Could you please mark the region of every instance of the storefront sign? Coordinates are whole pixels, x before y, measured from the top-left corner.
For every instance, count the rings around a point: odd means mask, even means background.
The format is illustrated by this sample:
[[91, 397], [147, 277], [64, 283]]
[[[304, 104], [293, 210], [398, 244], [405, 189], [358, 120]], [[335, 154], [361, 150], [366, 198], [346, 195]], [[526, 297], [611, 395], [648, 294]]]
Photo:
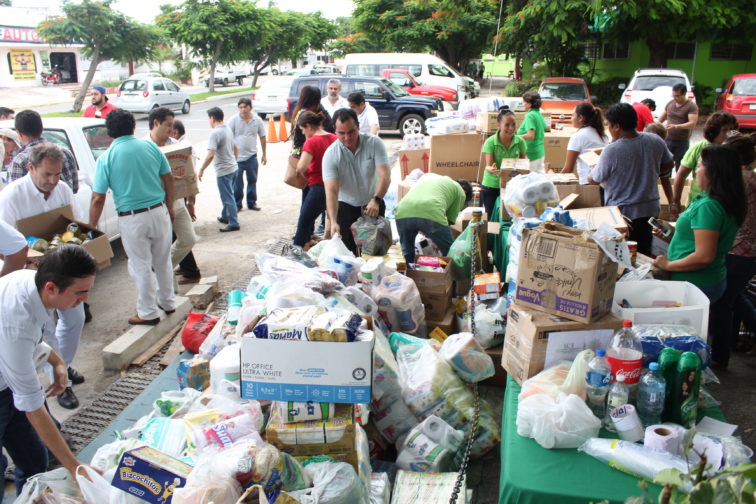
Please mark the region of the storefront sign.
[[44, 44], [45, 42], [39, 35], [36, 29], [31, 27], [4, 26], [0, 24], [0, 42]]
[[11, 70], [15, 80], [33, 80], [37, 78], [35, 61], [33, 51], [26, 49], [11, 49], [10, 52]]

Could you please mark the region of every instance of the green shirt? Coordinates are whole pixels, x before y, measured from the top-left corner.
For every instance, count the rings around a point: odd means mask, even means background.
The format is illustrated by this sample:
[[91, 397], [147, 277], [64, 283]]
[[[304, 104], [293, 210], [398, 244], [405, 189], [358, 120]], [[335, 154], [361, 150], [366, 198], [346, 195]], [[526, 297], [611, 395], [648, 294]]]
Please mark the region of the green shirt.
[[545, 157], [544, 142], [545, 122], [542, 116], [539, 109], [530, 109], [527, 113], [520, 127], [517, 132], [518, 135], [525, 135], [530, 129], [534, 130], [535, 134], [534, 140], [529, 141], [525, 141], [527, 146], [527, 158], [532, 161]]
[[678, 218], [675, 232], [668, 249], [667, 256], [669, 260], [678, 260], [688, 256], [695, 251], [695, 244], [694, 229], [719, 231], [719, 235], [715, 259], [709, 264], [699, 270], [684, 272], [675, 272], [671, 274], [673, 280], [690, 282], [699, 287], [711, 287], [719, 284], [726, 279], [725, 257], [732, 246], [739, 227], [734, 217], [726, 212], [719, 202], [710, 198], [706, 192], [698, 196]]
[[680, 164], [690, 169], [694, 176], [691, 185], [688, 201], [683, 203], [687, 206], [702, 192], [697, 183], [695, 176], [698, 166], [699, 161], [703, 148], [712, 144], [707, 140], [702, 140], [702, 141], [690, 147], [684, 156]]
[[115, 139], [108, 150], [97, 161], [92, 191], [105, 195], [109, 187], [112, 191], [116, 210], [120, 212], [148, 208], [165, 200], [166, 194], [160, 177], [171, 172], [167, 159], [157, 145], [150, 141], [137, 139], [132, 134]]
[[409, 218], [421, 218], [430, 220], [445, 226], [456, 221], [458, 213], [464, 208], [465, 200], [465, 194], [461, 186], [454, 180], [449, 177], [431, 173], [424, 174], [407, 195], [397, 205], [395, 215], [396, 219]]
[[[520, 158], [521, 154], [526, 153], [527, 149], [526, 142], [520, 137], [514, 134], [509, 149], [501, 143], [499, 137], [498, 130], [494, 135], [488, 138], [484, 143], [481, 151], [486, 154], [493, 154], [494, 162], [499, 169], [503, 159]], [[496, 188], [500, 188], [500, 177], [489, 173], [485, 171], [483, 176], [482, 185], [486, 187]]]

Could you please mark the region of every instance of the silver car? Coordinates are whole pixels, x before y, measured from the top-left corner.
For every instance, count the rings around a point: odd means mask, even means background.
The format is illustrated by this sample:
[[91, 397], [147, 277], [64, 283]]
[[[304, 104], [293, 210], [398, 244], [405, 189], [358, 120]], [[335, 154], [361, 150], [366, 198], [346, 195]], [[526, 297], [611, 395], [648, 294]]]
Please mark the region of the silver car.
[[291, 84], [295, 78], [286, 76], [268, 78], [260, 88], [252, 93], [252, 98], [254, 111], [264, 120], [268, 114], [273, 116], [282, 114], [289, 110], [289, 95]]
[[180, 88], [176, 83], [158, 74], [135, 74], [123, 82], [118, 89], [115, 105], [133, 113], [149, 113], [153, 108], [166, 107], [176, 111], [180, 111], [184, 114], [188, 114], [191, 106], [189, 95]]

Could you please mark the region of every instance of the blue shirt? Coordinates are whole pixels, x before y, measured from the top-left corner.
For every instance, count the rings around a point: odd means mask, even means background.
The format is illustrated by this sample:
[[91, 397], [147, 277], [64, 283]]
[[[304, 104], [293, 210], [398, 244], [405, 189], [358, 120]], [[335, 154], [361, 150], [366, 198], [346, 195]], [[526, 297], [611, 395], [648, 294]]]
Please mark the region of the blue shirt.
[[385, 145], [379, 137], [364, 133], [359, 133], [359, 146], [354, 154], [340, 141], [335, 141], [326, 151], [323, 157], [322, 168], [324, 181], [339, 180], [339, 201], [357, 207], [366, 206], [374, 195], [377, 182], [375, 171], [376, 166], [388, 165], [388, 158]]
[[172, 172], [165, 156], [153, 142], [138, 139], [132, 135], [116, 138], [108, 150], [97, 161], [93, 187], [94, 192], [104, 194], [111, 188], [116, 210], [120, 212], [136, 210], [150, 207], [164, 201], [166, 196], [161, 176]]

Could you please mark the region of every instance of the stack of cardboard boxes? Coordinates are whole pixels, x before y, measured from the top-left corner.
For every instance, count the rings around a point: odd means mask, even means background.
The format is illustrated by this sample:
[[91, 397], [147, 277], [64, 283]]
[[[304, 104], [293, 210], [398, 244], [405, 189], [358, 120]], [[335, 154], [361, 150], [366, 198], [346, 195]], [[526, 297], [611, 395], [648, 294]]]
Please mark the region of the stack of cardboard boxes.
[[425, 308], [426, 323], [429, 330], [439, 327], [447, 334], [454, 333], [454, 312], [451, 305], [453, 281], [451, 271], [451, 259], [443, 256], [442, 260], [446, 262], [446, 266], [439, 272], [417, 270], [408, 265], [407, 276], [415, 282]]

